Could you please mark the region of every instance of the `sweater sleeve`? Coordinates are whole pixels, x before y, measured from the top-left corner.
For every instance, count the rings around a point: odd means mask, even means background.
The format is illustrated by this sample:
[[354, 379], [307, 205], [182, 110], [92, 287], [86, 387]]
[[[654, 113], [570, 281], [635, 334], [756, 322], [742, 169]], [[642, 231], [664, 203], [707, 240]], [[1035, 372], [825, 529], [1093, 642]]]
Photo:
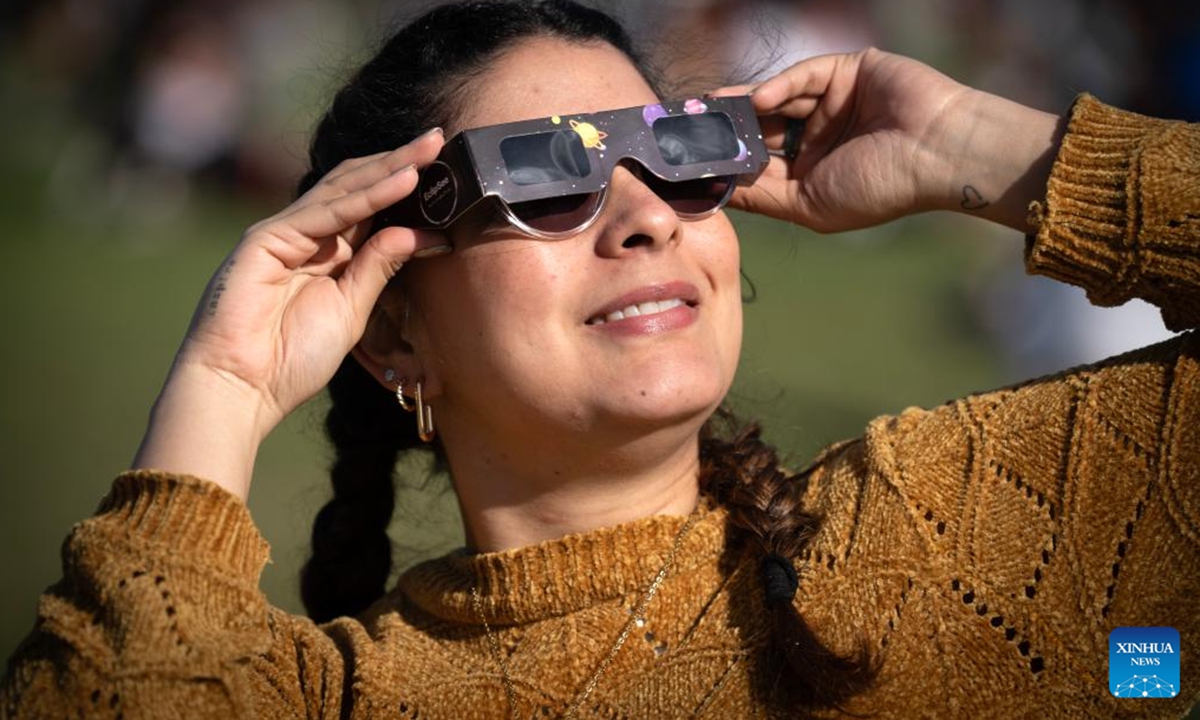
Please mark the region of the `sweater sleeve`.
[[345, 662], [337, 644], [312, 623], [270, 607], [257, 585], [269, 549], [253, 524], [244, 504], [212, 483], [194, 478], [137, 471], [119, 476], [94, 517], [75, 526], [63, 547], [64, 578], [40, 597], [37, 626], [11, 659], [0, 696], [0, 710], [5, 718], [280, 717], [338, 716]]
[[1154, 119], [1110, 107], [1085, 94], [1077, 99], [1049, 180], [1045, 201], [1031, 205], [1031, 218], [1038, 231], [1027, 239], [1027, 270], [1084, 287], [1093, 304], [1115, 307], [1136, 296], [1160, 306], [1166, 327], [1178, 331], [1200, 326], [1200, 262], [1196, 261], [1200, 242], [1200, 125]]

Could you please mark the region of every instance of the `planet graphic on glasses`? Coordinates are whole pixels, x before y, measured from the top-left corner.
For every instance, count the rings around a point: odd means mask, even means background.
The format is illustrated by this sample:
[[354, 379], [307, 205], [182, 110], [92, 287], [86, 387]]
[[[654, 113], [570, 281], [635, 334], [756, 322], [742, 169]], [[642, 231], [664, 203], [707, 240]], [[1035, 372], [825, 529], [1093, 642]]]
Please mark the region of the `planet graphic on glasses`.
[[608, 134], [597, 129], [593, 124], [586, 122], [579, 122], [572, 119], [568, 121], [570, 126], [579, 136], [584, 146], [588, 148], [592, 148], [600, 150], [606, 150], [603, 140], [608, 137]]

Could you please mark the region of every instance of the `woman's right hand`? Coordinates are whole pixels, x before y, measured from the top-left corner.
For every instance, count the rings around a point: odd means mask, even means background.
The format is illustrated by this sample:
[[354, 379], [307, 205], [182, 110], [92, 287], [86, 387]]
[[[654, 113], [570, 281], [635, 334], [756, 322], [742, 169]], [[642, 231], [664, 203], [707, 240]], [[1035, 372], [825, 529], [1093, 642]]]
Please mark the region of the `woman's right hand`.
[[819, 56], [799, 62], [757, 85], [722, 88], [717, 95], [753, 93], [751, 98], [761, 118], [768, 147], [782, 150], [787, 122], [804, 121], [796, 158], [773, 157], [753, 186], [738, 189], [729, 205], [796, 223], [827, 233], [871, 226], [911, 213], [938, 209], [962, 212], [996, 221], [1027, 233], [1028, 202], [1041, 199], [1061, 133], [1059, 118], [966, 86], [915, 60], [869, 48], [857, 53]]
[[443, 145], [442, 133], [436, 129], [395, 150], [341, 163], [285, 210], [250, 227], [209, 283], [155, 407], [134, 467], [190, 474], [212, 480], [245, 500], [258, 444], [291, 411], [322, 389], [361, 336], [374, 305], [387, 283], [409, 258], [449, 248], [442, 234], [389, 226], [370, 236], [373, 215], [411, 193], [417, 182], [416, 167], [431, 163]]

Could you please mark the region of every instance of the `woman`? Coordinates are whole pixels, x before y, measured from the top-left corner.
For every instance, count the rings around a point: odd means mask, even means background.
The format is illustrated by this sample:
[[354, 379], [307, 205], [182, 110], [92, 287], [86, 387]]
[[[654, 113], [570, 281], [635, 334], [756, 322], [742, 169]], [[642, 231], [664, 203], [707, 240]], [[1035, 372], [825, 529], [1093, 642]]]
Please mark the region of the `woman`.
[[[872, 423], [864, 439], [831, 447], [800, 475], [786, 473], [753, 429], [724, 437], [712, 421], [733, 378], [741, 339], [737, 239], [723, 213], [681, 213], [682, 186], [660, 181], [636, 161], [614, 163], [598, 214], [551, 241], [515, 228], [493, 202], [465, 214], [442, 232], [389, 224], [458, 131], [544, 117], [582, 128], [588, 112], [659, 107], [660, 96], [620, 29], [607, 17], [562, 1], [527, 6], [471, 3], [436, 9], [400, 32], [337, 97], [317, 132], [299, 200], [250, 229], [213, 278], [154, 410], [133, 471], [119, 478], [97, 516], [76, 528], [65, 551], [65, 580], [42, 599], [40, 625], [14, 662], [3, 693], [5, 715], [464, 717], [736, 717], [856, 714], [963, 716], [1181, 714], [1200, 694], [1198, 670], [1185, 656], [1183, 687], [1169, 700], [1119, 701], [1105, 688], [1107, 632], [1120, 625], [1174, 625], [1184, 647], [1200, 647], [1198, 347], [1191, 335], [1092, 367]], [[911, 60], [871, 51], [804, 62], [752, 89], [772, 158], [760, 177], [733, 192], [732, 205], [831, 232], [935, 208], [967, 211], [1027, 233], [1030, 269], [1082, 284], [1101, 305], [1138, 295], [1159, 303], [1173, 328], [1193, 327], [1200, 318], [1197, 263], [1197, 129], [1128, 115], [1084, 96], [1063, 120], [968, 89]], [[337, 448], [333, 500], [318, 515], [304, 601], [321, 626], [268, 607], [255, 584], [267, 552], [244, 507], [258, 442], [289, 412], [328, 383], [334, 402], [327, 425]], [[400, 451], [431, 446], [446, 460], [461, 507], [469, 550], [417, 566], [386, 595], [391, 470]], [[605, 137], [590, 123], [582, 141], [603, 152]], [[442, 189], [432, 182], [412, 197], [434, 203]]]

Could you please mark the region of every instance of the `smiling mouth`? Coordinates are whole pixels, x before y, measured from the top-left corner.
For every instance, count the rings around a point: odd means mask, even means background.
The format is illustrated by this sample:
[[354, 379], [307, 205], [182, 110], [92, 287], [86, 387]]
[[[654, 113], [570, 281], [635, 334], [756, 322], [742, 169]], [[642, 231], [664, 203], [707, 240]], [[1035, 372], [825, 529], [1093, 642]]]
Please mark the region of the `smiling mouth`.
[[679, 298], [669, 298], [664, 300], [654, 301], [649, 301], [631, 305], [604, 315], [598, 315], [588, 319], [586, 325], [601, 325], [606, 323], [619, 321], [627, 318], [651, 315], [668, 311], [681, 306], [695, 307], [695, 304]]

